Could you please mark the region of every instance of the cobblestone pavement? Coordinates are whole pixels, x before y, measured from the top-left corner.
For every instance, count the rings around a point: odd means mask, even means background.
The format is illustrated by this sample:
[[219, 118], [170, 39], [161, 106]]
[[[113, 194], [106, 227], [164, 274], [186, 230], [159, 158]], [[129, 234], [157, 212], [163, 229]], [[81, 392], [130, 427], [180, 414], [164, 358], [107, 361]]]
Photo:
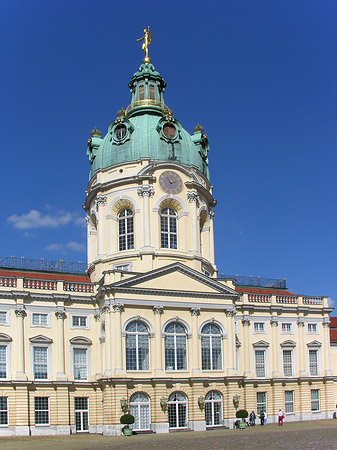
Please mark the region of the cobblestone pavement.
[[47, 449], [56, 450], [115, 450], [119, 449], [128, 450], [191, 450], [254, 450], [258, 449], [265, 450], [337, 450], [337, 420], [323, 420], [325, 421], [297, 422], [286, 424], [282, 427], [272, 424], [265, 426], [250, 427], [245, 430], [221, 430], [201, 432], [180, 432], [157, 435], [140, 435], [128, 437], [110, 437], [99, 435], [78, 434], [71, 436], [39, 437], [16, 437], [0, 439], [0, 450], [43, 450]]

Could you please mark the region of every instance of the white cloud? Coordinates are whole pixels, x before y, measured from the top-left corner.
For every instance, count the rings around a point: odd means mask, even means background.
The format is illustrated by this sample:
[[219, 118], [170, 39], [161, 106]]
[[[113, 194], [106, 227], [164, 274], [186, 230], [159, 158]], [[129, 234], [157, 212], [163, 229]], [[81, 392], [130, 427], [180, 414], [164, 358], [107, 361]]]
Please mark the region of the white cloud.
[[60, 210], [53, 214], [44, 214], [36, 210], [32, 210], [28, 212], [30, 213], [20, 215], [14, 214], [8, 217], [7, 220], [10, 223], [16, 228], [22, 230], [26, 230], [36, 228], [55, 228], [66, 225], [70, 223], [77, 225], [85, 221], [77, 214]]
[[83, 243], [76, 242], [72, 241], [69, 242], [65, 244], [57, 243], [50, 244], [46, 246], [45, 245], [45, 250], [50, 251], [51, 251], [62, 253], [66, 253], [68, 249], [69, 250], [77, 252], [82, 252], [86, 251], [86, 245]]

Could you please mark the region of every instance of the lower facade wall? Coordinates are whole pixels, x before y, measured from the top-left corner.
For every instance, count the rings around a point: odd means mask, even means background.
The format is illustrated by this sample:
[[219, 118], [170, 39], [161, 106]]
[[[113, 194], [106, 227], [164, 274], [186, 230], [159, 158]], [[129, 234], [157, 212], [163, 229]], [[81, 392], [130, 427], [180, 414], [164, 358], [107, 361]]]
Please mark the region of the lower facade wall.
[[[295, 380], [267, 383], [229, 381], [197, 381], [189, 380], [177, 382], [170, 380], [150, 381], [139, 383], [135, 381], [113, 379], [110, 383], [97, 383], [90, 385], [70, 385], [56, 386], [51, 384], [42, 386], [22, 385], [0, 386], [0, 419], [0, 436], [55, 435], [63, 435], [84, 432], [108, 435], [120, 435], [123, 429], [119, 419], [123, 415], [121, 400], [127, 403], [136, 419], [135, 429], [160, 433], [166, 433], [173, 429], [186, 428], [197, 431], [205, 430], [208, 426], [224, 426], [232, 428], [236, 419], [233, 398], [236, 394], [240, 396], [238, 409], [245, 409], [249, 412], [254, 411], [258, 416], [259, 409], [265, 409], [268, 415], [267, 423], [277, 423], [279, 408], [285, 413], [285, 422], [305, 420], [328, 419], [336, 417], [335, 385], [332, 380], [299, 382]], [[286, 392], [291, 392], [292, 402], [285, 404]], [[75, 414], [75, 401], [78, 407]], [[148, 403], [141, 403], [145, 398]], [[258, 417], [256, 423], [260, 423]]]

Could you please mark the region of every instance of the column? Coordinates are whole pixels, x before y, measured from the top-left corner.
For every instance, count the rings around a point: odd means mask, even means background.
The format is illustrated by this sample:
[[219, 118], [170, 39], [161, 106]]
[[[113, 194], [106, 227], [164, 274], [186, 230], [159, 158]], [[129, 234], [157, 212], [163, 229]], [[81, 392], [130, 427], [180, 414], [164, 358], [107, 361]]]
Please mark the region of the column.
[[271, 347], [272, 353], [272, 378], [280, 376], [279, 371], [279, 362], [280, 350], [278, 344], [278, 329], [279, 321], [277, 317], [276, 316], [272, 316], [270, 320], [270, 322], [272, 329], [272, 343]]
[[197, 208], [199, 201], [199, 197], [197, 192], [196, 191], [192, 191], [187, 193], [188, 202], [193, 203], [192, 214], [191, 213], [192, 220], [192, 224], [191, 222], [192, 228], [192, 233], [191, 235], [192, 239], [191, 244], [191, 248], [190, 250], [195, 253], [199, 252], [199, 248], [198, 244], [199, 240], [199, 230], [197, 218]]
[[115, 318], [115, 344], [114, 342], [115, 350], [115, 371], [116, 375], [119, 373], [123, 372], [122, 361], [122, 346], [121, 323], [121, 315], [124, 310], [124, 305], [120, 303], [118, 303], [113, 305], [114, 314]]
[[234, 323], [234, 318], [236, 314], [236, 309], [228, 309], [225, 311], [227, 318], [227, 340], [228, 344], [227, 349], [227, 376], [233, 375], [236, 371], [234, 363], [234, 358], [236, 355], [235, 330]]
[[163, 372], [162, 349], [161, 323], [161, 315], [163, 314], [164, 310], [163, 306], [157, 305], [153, 307], [153, 311], [155, 316], [154, 326], [155, 330], [154, 351], [155, 358], [153, 367], [155, 368], [155, 373], [158, 375]]
[[200, 371], [200, 357], [199, 355], [200, 351], [198, 343], [198, 317], [200, 314], [200, 308], [198, 307], [192, 307], [191, 306], [190, 311], [192, 318], [192, 349], [190, 349], [191, 353], [191, 360], [190, 358], [191, 364], [192, 372], [195, 376], [197, 374], [196, 373]]
[[57, 309], [55, 313], [57, 320], [57, 377], [56, 375], [57, 380], [67, 381], [67, 377], [65, 373], [65, 353], [64, 330], [64, 320], [66, 317], [65, 311], [63, 307]]
[[210, 261], [213, 265], [215, 264], [214, 247], [214, 212], [213, 210], [209, 212], [210, 224], [209, 235], [210, 233], [209, 246]]
[[149, 198], [154, 196], [154, 188], [148, 185], [144, 185], [136, 190], [139, 196], [143, 198], [143, 219], [144, 237], [144, 241], [142, 246], [140, 247], [151, 247], [151, 240], [150, 225], [151, 221], [150, 221]]
[[331, 367], [330, 354], [330, 332], [329, 325], [330, 321], [329, 317], [324, 317], [323, 320], [322, 327], [323, 325], [324, 341], [324, 371], [324, 375], [332, 375]]
[[110, 305], [106, 302], [101, 309], [101, 313], [104, 314], [104, 319], [105, 333], [105, 358], [104, 377], [112, 377], [112, 357], [111, 328], [112, 330], [111, 324], [111, 320]]
[[308, 365], [306, 363], [305, 356], [307, 353], [305, 346], [304, 337], [304, 332], [305, 324], [303, 316], [302, 315], [298, 318], [297, 322], [298, 328], [298, 334], [299, 350], [298, 348], [299, 356], [299, 375], [300, 377], [307, 376], [308, 372], [306, 368], [307, 368]]
[[250, 367], [250, 355], [251, 349], [249, 335], [250, 318], [248, 314], [244, 314], [242, 321], [243, 327], [243, 336], [244, 358], [244, 376], [250, 376], [251, 372]]
[[26, 315], [25, 307], [23, 304], [16, 307], [18, 308], [14, 310], [17, 317], [17, 366], [16, 379], [21, 380], [26, 380], [27, 378], [25, 371], [24, 348], [24, 318]]
[[107, 200], [107, 196], [97, 196], [96, 202], [96, 206], [98, 213], [97, 235], [98, 245], [98, 255], [102, 255], [103, 253], [103, 228], [104, 222], [103, 217], [103, 208], [106, 204]]

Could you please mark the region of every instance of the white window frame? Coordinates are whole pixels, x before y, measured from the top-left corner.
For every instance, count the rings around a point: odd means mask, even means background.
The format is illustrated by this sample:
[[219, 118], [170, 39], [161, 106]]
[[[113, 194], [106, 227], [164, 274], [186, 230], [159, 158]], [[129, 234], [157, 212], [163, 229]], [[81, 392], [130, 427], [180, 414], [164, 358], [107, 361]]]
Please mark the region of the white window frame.
[[[282, 322], [281, 325], [281, 333], [284, 334], [293, 334], [293, 323], [289, 322]], [[285, 327], [286, 329], [286, 326], [289, 326], [290, 330], [284, 329], [282, 328]]]
[[[50, 313], [40, 312], [33, 312], [33, 310], [30, 314], [31, 322], [31, 327], [35, 327], [50, 328]], [[34, 316], [46, 316], [46, 320], [47, 318], [46, 324], [40, 324], [42, 323], [34, 324]]]
[[[285, 405], [284, 413], [287, 415], [291, 415], [295, 414], [294, 405], [295, 404], [294, 401], [295, 394], [294, 390], [286, 390], [288, 391], [284, 391]], [[292, 400], [287, 400], [286, 397], [286, 393], [291, 393]], [[291, 409], [291, 411], [287, 412], [287, 407], [289, 410], [289, 405]]]
[[[78, 313], [80, 314], [72, 313], [74, 314], [70, 314], [70, 321], [71, 319], [70, 325], [70, 329], [90, 329], [90, 317], [88, 314], [84, 314]], [[85, 318], [86, 320], [86, 325], [84, 326], [80, 325], [74, 325], [74, 318], [80, 318], [78, 319]]]
[[[174, 372], [181, 372], [188, 371], [189, 361], [189, 356], [188, 351], [189, 347], [188, 342], [189, 335], [188, 331], [189, 331], [185, 323], [175, 320], [173, 320], [165, 324], [164, 329], [163, 335], [164, 339], [164, 357], [165, 371]], [[178, 356], [178, 352], [177, 337], [185, 335], [185, 367], [181, 369], [177, 369]], [[171, 367], [166, 364], [166, 359], [165, 355], [166, 351], [166, 337], [173, 337], [174, 347], [174, 364], [176, 368], [172, 367], [172, 369], [167, 367]], [[166, 330], [171, 323], [177, 323], [184, 328], [184, 332], [179, 333], [173, 332], [175, 333], [167, 333]]]
[[0, 341], [0, 345], [1, 347], [5, 347], [5, 354], [6, 362], [5, 360], [6, 366], [6, 377], [4, 378], [0, 378], [0, 380], [5, 380], [9, 378], [9, 372], [10, 366], [9, 362], [10, 352], [10, 345], [8, 342]]
[[[314, 413], [319, 413], [320, 411], [320, 389], [312, 389], [311, 392], [311, 412]], [[318, 409], [313, 409], [313, 404], [314, 402], [318, 402]], [[316, 392], [318, 393], [318, 398], [313, 398], [313, 393]]]
[[[264, 412], [267, 410], [267, 391], [260, 391], [256, 393], [256, 402], [257, 408], [256, 406], [257, 416], [258, 414], [259, 416], [261, 408]], [[263, 402], [258, 402], [258, 394], [264, 394], [265, 396], [265, 401]], [[261, 406], [262, 404], [263, 406], [263, 407]]]
[[[50, 426], [50, 398], [46, 396], [37, 396], [35, 397], [34, 398], [34, 422], [36, 427]], [[36, 412], [39, 411], [47, 411], [48, 413], [48, 422], [46, 423], [36, 423]], [[35, 398], [47, 398], [48, 400], [48, 408], [47, 410], [43, 409], [36, 409], [35, 400]]]
[[[294, 376], [294, 354], [293, 349], [288, 347], [284, 347], [283, 349], [282, 347], [282, 359], [283, 375], [290, 378]], [[286, 374], [285, 367], [285, 356], [284, 352], [288, 352], [290, 353], [291, 363], [291, 374]]]
[[[266, 378], [269, 372], [268, 363], [268, 351], [269, 343], [265, 341], [261, 340], [253, 345], [254, 353], [254, 369], [256, 377], [260, 379]], [[264, 376], [258, 376], [257, 373], [257, 357], [256, 359], [257, 354], [255, 352], [260, 351], [264, 352]]]
[[[92, 342], [90, 339], [82, 337], [77, 337], [70, 339], [70, 349], [71, 369], [71, 373], [74, 378], [75, 383], [76, 382], [87, 382], [89, 379], [91, 375], [91, 348]], [[74, 360], [74, 349], [86, 349], [86, 356], [87, 372], [87, 376], [86, 380], [76, 379], [75, 381]]]
[[[170, 206], [166, 206], [162, 208], [161, 208], [159, 212], [160, 219], [159, 224], [160, 222], [160, 248], [162, 249], [173, 250], [178, 250], [179, 246], [179, 227], [178, 214], [176, 210]], [[170, 218], [172, 218], [175, 217], [176, 228], [176, 232], [172, 231], [171, 232], [170, 222]], [[162, 237], [163, 235], [167, 235], [168, 245], [167, 247], [162, 246]], [[162, 231], [162, 220], [166, 220], [167, 226], [168, 231]], [[174, 239], [172, 238], [175, 234], [176, 238], [176, 247], [171, 247], [171, 244]], [[175, 216], [169, 212], [167, 214], [163, 214], [163, 211], [167, 209], [167, 210], [171, 210], [174, 212]]]
[[8, 311], [0, 310], [0, 314], [4, 314], [5, 316], [5, 321], [3, 322], [0, 321], [0, 326], [7, 326], [11, 325], [9, 323], [10, 311]]
[[[318, 324], [316, 323], [312, 323], [312, 322], [307, 324], [307, 330], [308, 334], [318, 334]], [[312, 327], [316, 328], [313, 330], [308, 329], [310, 328]]]
[[[125, 335], [125, 367], [128, 372], [135, 372], [133, 371], [142, 372], [147, 372], [151, 371], [151, 351], [150, 346], [151, 348], [150, 342], [151, 334], [149, 326], [146, 322], [140, 319], [135, 319], [128, 322], [125, 327], [125, 331], [123, 331], [123, 335]], [[127, 360], [127, 345], [128, 336], [135, 336], [136, 346], [135, 345], [136, 351], [136, 369], [127, 368], [128, 361]], [[148, 367], [143, 369], [139, 368], [139, 347], [140, 349], [139, 340], [139, 336], [147, 336], [148, 338], [147, 342], [148, 346], [148, 354], [147, 363]], [[139, 322], [147, 328], [147, 331], [145, 332], [136, 331], [136, 332], [127, 331], [128, 325], [133, 322]]]
[[[308, 346], [308, 371], [310, 376], [318, 376], [320, 372], [320, 353], [319, 348], [315, 347], [312, 347]], [[310, 357], [310, 351], [315, 351], [316, 353], [316, 374], [313, 374], [311, 370]]]
[[[51, 363], [50, 346], [49, 344], [35, 343], [31, 345], [31, 359], [32, 375], [34, 380], [47, 380], [50, 378], [51, 374], [51, 366], [50, 368]], [[47, 360], [47, 378], [39, 378], [35, 377], [35, 368], [34, 353], [34, 349], [37, 348], [46, 348]]]
[[1, 424], [0, 422], [0, 426], [1, 428], [5, 427], [8, 427], [9, 423], [8, 424], [9, 413], [9, 409], [8, 404], [9, 404], [8, 400], [8, 396], [0, 396], [0, 398], [6, 398], [6, 409], [0, 409], [0, 413], [6, 412], [6, 417], [7, 419], [6, 424]]
[[266, 326], [265, 322], [254, 322], [254, 333], [257, 334], [266, 334]]
[[[90, 412], [89, 405], [89, 397], [83, 397], [77, 396], [75, 397], [74, 398], [74, 405], [75, 425], [75, 429], [76, 427], [76, 414], [80, 414], [81, 418], [81, 425], [83, 425], [83, 417], [86, 412], [87, 415], [88, 430], [81, 429], [81, 430], [76, 429], [76, 433], [89, 433], [90, 421], [89, 410]], [[76, 409], [75, 404], [76, 406], [76, 399], [81, 399], [84, 398], [87, 400], [87, 409]]]

